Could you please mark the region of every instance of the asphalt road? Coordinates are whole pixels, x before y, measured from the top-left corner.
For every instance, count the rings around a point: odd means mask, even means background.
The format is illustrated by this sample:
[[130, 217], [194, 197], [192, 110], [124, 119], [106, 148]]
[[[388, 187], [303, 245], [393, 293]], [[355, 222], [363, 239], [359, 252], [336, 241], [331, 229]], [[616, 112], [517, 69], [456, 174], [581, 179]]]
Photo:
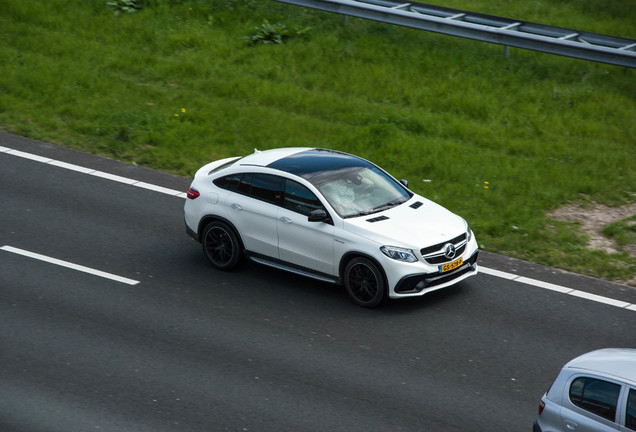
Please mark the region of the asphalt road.
[[[198, 244], [184, 234], [183, 198], [9, 154], [9, 148], [185, 192], [190, 180], [0, 133], [0, 208], [0, 364], [0, 432], [153, 431], [530, 431], [540, 398], [564, 362], [581, 353], [606, 346], [636, 347], [636, 310], [613, 306], [483, 273], [456, 286], [422, 298], [390, 302], [378, 310], [365, 310], [350, 303], [343, 289], [248, 263], [235, 273], [217, 272], [208, 265]], [[636, 290], [483, 252], [482, 266], [636, 304]], [[42, 260], [42, 256], [81, 266], [78, 270]], [[124, 278], [124, 282], [85, 270], [91, 269]], [[15, 251], [39, 254], [35, 259]]]

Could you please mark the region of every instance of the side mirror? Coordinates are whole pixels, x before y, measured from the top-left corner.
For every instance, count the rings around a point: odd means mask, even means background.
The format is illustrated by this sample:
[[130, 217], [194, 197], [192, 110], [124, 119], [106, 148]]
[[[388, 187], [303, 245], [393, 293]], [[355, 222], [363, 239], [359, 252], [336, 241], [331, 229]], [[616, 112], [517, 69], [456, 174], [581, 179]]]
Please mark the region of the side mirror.
[[328, 220], [328, 216], [326, 211], [322, 209], [316, 209], [318, 210], [314, 210], [309, 214], [308, 219], [309, 222], [325, 222]]
[[408, 181], [405, 179], [400, 179], [399, 182], [403, 185], [408, 188]]

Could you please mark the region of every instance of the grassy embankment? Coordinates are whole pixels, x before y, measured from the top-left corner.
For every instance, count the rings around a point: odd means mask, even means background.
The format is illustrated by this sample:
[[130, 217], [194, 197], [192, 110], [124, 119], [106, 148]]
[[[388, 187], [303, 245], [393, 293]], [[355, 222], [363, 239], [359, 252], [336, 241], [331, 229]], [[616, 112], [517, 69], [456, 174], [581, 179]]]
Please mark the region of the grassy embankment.
[[[636, 200], [636, 70], [514, 49], [507, 60], [500, 46], [413, 30], [294, 7], [269, 0], [225, 1], [147, 0], [144, 10], [116, 15], [106, 7], [106, 0], [2, 0], [0, 10], [0, 126], [2, 130], [190, 177], [207, 160], [280, 146], [322, 146], [358, 154], [382, 165], [399, 178], [408, 179], [413, 190], [435, 200], [465, 217], [471, 224], [483, 249], [608, 279], [627, 280], [636, 273], [636, 260], [625, 253], [611, 254], [585, 249], [586, 237], [576, 224], [551, 220], [545, 213], [567, 203], [623, 205]], [[444, 1], [446, 6], [636, 39], [636, 1], [608, 2], [599, 0], [473, 1]], [[246, 39], [267, 36], [262, 25], [266, 22], [285, 25], [290, 35], [284, 44], [250, 44]], [[617, 230], [634, 231], [627, 223]]]

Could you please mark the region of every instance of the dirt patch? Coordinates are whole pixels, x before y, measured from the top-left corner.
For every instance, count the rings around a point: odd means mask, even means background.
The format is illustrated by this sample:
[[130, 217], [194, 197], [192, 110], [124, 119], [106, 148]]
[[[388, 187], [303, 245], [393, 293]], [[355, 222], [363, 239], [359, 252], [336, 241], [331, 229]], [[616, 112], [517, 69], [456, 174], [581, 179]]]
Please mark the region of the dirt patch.
[[622, 250], [626, 251], [636, 257], [636, 245], [630, 245], [622, 249], [612, 240], [604, 236], [602, 233], [603, 228], [612, 223], [626, 218], [636, 214], [636, 203], [627, 206], [619, 207], [609, 207], [593, 202], [589, 208], [585, 208], [574, 205], [570, 205], [561, 208], [547, 214], [555, 219], [569, 221], [577, 221], [581, 223], [581, 227], [591, 237], [587, 247], [593, 249], [599, 249], [609, 253], [615, 253]]

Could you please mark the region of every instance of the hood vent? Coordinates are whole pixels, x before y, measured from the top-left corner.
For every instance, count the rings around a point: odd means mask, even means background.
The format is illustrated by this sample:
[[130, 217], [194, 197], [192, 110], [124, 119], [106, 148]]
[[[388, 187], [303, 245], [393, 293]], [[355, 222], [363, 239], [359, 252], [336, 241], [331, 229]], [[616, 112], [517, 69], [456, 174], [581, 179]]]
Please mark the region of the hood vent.
[[372, 223], [381, 221], [390, 219], [386, 216], [379, 216], [374, 218], [368, 219], [365, 221]]
[[411, 208], [416, 209], [422, 206], [423, 204], [422, 202], [418, 201], [410, 205]]

